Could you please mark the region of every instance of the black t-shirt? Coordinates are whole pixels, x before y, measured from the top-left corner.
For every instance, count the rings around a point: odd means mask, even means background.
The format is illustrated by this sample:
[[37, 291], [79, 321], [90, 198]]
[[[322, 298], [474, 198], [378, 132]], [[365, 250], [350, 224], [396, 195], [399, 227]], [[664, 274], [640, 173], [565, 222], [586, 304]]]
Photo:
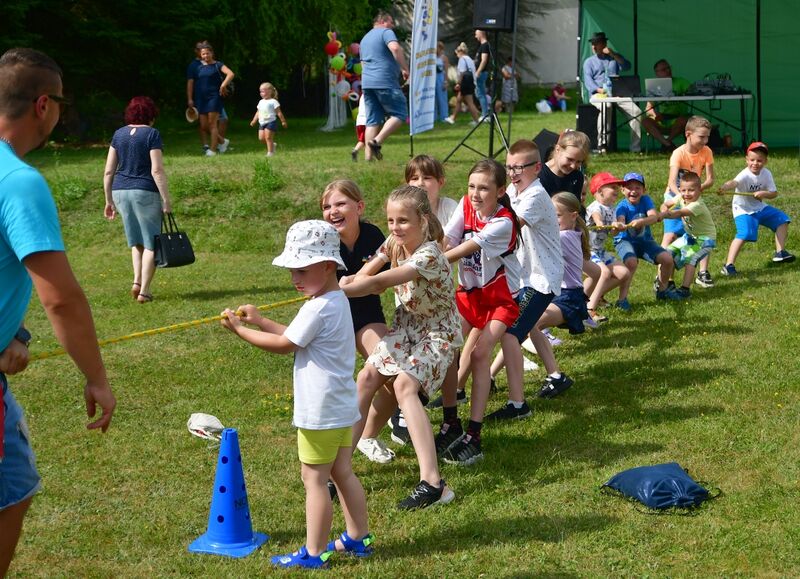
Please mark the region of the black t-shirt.
[[[580, 203], [582, 190], [584, 183], [584, 175], [580, 170], [576, 170], [569, 174], [562, 177], [558, 176], [544, 163], [539, 174], [540, 183], [551, 197], [559, 192], [566, 191], [574, 194]], [[581, 203], [581, 216], [585, 218], [585, 209]]]
[[[344, 243], [340, 243], [340, 254], [348, 270], [337, 272], [337, 278], [358, 273], [364, 264], [371, 260], [385, 239], [384, 235], [378, 227], [370, 223], [360, 222], [360, 233], [351, 253]], [[386, 323], [379, 295], [369, 295], [361, 297], [348, 298], [355, 332], [371, 323]]]
[[474, 63], [475, 63], [476, 71], [480, 66], [483, 54], [486, 54], [488, 58], [486, 65], [481, 73], [488, 72], [491, 66], [491, 57], [490, 46], [488, 42], [480, 44], [475, 56]]

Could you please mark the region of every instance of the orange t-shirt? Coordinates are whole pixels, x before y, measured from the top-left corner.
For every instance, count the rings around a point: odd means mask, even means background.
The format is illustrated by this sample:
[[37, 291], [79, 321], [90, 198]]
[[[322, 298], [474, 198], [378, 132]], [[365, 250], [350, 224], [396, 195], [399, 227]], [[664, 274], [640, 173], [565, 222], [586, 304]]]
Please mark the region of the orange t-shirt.
[[676, 167], [680, 170], [691, 171], [702, 177], [705, 166], [714, 164], [713, 152], [708, 146], [704, 146], [699, 152], [693, 154], [689, 152], [685, 144], [676, 149], [671, 155], [670, 164], [670, 168]]

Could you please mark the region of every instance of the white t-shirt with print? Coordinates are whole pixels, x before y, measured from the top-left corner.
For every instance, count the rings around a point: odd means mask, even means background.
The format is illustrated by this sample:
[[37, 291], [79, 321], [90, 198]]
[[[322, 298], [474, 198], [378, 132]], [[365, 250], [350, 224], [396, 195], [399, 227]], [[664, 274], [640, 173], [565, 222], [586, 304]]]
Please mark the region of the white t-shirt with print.
[[521, 229], [523, 243], [517, 248], [517, 256], [522, 269], [522, 286], [531, 287], [541, 293], [559, 295], [564, 273], [564, 268], [558, 222], [554, 207], [549, 195], [537, 178], [525, 190], [518, 194], [513, 183], [508, 186], [506, 190], [517, 217], [527, 223]]
[[[600, 213], [601, 218], [602, 225], [611, 225], [616, 218], [614, 206], [606, 206], [595, 200], [586, 208], [587, 224], [591, 226], [596, 225], [591, 216], [596, 213]], [[592, 253], [601, 254], [606, 248], [606, 241], [610, 232], [609, 230], [596, 230], [590, 229], [589, 234], [590, 248]]]
[[[737, 184], [735, 192], [777, 191], [777, 189], [771, 173], [768, 168], [762, 168], [761, 172], [757, 175], [753, 174], [749, 168], [745, 168], [734, 179]], [[733, 217], [735, 218], [741, 215], [755, 213], [764, 209], [767, 205], [763, 202], [751, 196], [734, 195], [732, 199], [732, 209]]]
[[355, 339], [349, 303], [342, 290], [328, 292], [305, 302], [283, 335], [297, 346], [294, 362], [294, 404], [293, 423], [295, 427], [313, 430], [324, 430], [351, 426], [360, 419], [355, 383], [353, 377], [355, 362]]

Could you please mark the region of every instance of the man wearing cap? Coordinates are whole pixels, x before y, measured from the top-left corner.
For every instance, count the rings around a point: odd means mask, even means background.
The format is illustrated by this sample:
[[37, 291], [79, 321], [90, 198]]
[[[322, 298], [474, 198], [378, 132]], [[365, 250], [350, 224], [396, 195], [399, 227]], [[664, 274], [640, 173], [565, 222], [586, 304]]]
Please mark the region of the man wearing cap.
[[[583, 82], [586, 90], [590, 96], [590, 103], [602, 112], [598, 118], [598, 149], [604, 151], [607, 147], [607, 138], [612, 128], [612, 117], [607, 108], [603, 106], [603, 99], [607, 97], [607, 86], [610, 86], [610, 77], [618, 76], [622, 72], [631, 69], [631, 63], [622, 55], [611, 49], [608, 45], [608, 40], [604, 32], [597, 32], [590, 38], [593, 54], [584, 61], [583, 68]], [[615, 104], [630, 117], [629, 126], [631, 131], [630, 148], [631, 152], [639, 152], [641, 148], [641, 110], [633, 101], [623, 101]], [[652, 124], [659, 136], [661, 135], [652, 119], [647, 119]]]
[[[32, 337], [22, 324], [34, 286], [57, 337], [86, 379], [84, 394], [88, 416], [95, 416], [98, 406], [102, 409], [102, 416], [87, 427], [107, 431], [116, 404], [99, 351], [92, 315], [87, 300], [71, 269], [65, 253], [55, 202], [42, 175], [21, 159], [28, 153], [43, 146], [60, 117], [60, 105], [64, 102], [61, 68], [47, 55], [28, 48], [14, 48], [0, 56], [0, 281], [0, 387], [3, 399], [0, 409], [0, 578], [5, 576], [21, 532], [24, 516], [40, 486], [40, 479], [27, 435], [27, 428], [22, 409], [13, 396], [6, 376], [23, 371], [29, 362], [28, 345]], [[98, 489], [86, 489], [91, 497]]]

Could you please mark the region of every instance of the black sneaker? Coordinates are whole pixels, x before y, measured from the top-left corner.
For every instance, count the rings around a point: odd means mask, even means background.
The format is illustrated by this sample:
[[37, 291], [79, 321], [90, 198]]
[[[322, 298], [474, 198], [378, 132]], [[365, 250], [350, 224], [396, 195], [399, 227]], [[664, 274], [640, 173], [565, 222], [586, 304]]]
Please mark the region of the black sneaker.
[[695, 281], [696, 285], [706, 288], [710, 288], [714, 287], [714, 282], [709, 272], [707, 270], [698, 272]]
[[354, 149], [351, 152], [351, 157], [353, 162], [357, 162], [358, 160], [358, 151]]
[[406, 422], [399, 408], [386, 424], [392, 428], [391, 439], [396, 443], [402, 445], [406, 444], [411, 439], [408, 431]]
[[442, 457], [464, 434], [463, 428], [460, 422], [452, 424], [443, 423], [435, 437], [435, 444], [437, 457]]
[[327, 482], [327, 485], [332, 502], [333, 501], [337, 501], [338, 499], [338, 493], [335, 485], [332, 480], [329, 479]]
[[373, 140], [368, 143], [368, 145], [371, 151], [373, 156], [379, 161], [383, 160], [382, 150], [382, 145], [377, 142]]
[[[465, 390], [457, 390], [456, 396], [457, 400], [457, 405], [465, 404], [468, 400]], [[433, 409], [442, 407], [442, 396], [440, 396], [435, 399], [427, 404], [427, 408]]]
[[470, 434], [466, 434], [457, 441], [444, 453], [443, 458], [445, 463], [463, 466], [468, 466], [483, 459], [484, 456], [482, 452], [480, 442], [475, 440]]
[[513, 403], [509, 402], [503, 407], [485, 417], [485, 421], [494, 420], [518, 420], [530, 417], [532, 413], [527, 403], [523, 401], [523, 404], [521, 408], [516, 408]]
[[776, 263], [789, 263], [795, 261], [795, 256], [784, 249], [785, 250], [776, 251], [772, 257], [772, 261]]
[[446, 504], [452, 501], [455, 497], [454, 492], [446, 486], [444, 479], [442, 479], [439, 486], [435, 487], [427, 482], [423, 480], [419, 482], [410, 495], [398, 503], [397, 508], [407, 510], [421, 509], [438, 504]]
[[553, 398], [557, 396], [573, 385], [574, 381], [565, 374], [563, 372], [558, 380], [548, 375], [544, 382], [542, 387], [537, 395], [542, 398]]
[[690, 288], [682, 287], [676, 289], [676, 292], [684, 298], [687, 299], [691, 296], [691, 292]]

